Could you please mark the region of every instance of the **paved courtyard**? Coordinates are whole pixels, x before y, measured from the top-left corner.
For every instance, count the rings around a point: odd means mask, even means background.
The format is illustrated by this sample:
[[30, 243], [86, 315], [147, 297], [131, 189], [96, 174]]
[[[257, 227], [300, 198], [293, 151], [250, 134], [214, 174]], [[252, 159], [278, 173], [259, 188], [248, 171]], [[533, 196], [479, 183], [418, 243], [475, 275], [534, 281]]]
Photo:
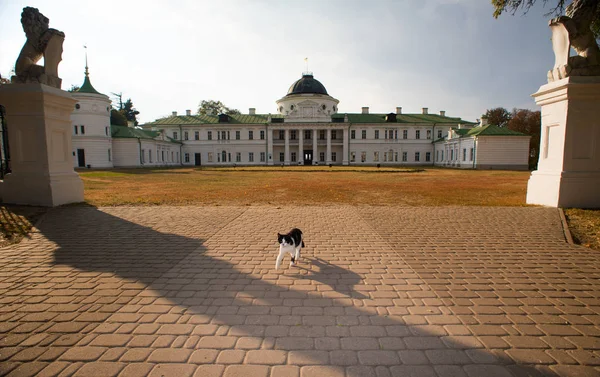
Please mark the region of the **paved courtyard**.
[[[0, 376], [241, 376], [245, 377], [410, 376], [600, 376], [600, 252], [566, 244], [558, 210], [543, 208], [480, 208], [458, 207], [424, 208], [380, 207], [131, 207], [99, 208], [77, 206], [52, 209], [38, 224], [38, 231], [20, 244], [0, 250]], [[273, 270], [277, 251], [276, 233], [288, 231], [293, 226], [304, 230], [306, 247], [299, 266]]]

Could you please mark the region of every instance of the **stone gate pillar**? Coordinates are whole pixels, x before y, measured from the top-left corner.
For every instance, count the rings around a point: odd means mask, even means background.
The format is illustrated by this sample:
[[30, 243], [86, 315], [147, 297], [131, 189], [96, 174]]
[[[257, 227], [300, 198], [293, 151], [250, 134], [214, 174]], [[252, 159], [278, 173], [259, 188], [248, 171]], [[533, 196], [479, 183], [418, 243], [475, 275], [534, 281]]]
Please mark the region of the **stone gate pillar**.
[[538, 169], [532, 173], [528, 183], [526, 203], [558, 207], [600, 208], [600, 76], [570, 76], [545, 84], [533, 95], [537, 104], [541, 106], [542, 121]]
[[49, 206], [56, 206], [84, 201], [83, 184], [79, 176], [73, 169], [70, 115], [76, 102], [69, 93], [54, 87], [38, 83], [3, 85], [0, 89], [0, 103], [5, 106], [12, 171], [0, 184], [0, 193], [4, 203]]

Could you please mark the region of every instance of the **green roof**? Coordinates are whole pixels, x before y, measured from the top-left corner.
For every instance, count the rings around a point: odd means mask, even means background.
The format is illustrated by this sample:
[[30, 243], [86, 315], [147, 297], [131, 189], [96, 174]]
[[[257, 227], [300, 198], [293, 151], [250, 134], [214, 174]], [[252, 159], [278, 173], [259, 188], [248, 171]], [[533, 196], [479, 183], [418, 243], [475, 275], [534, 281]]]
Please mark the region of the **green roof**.
[[525, 134], [512, 130], [503, 127], [499, 127], [495, 125], [485, 125], [487, 126], [476, 127], [467, 131], [466, 137], [471, 136], [528, 136]]
[[[396, 114], [396, 123], [455, 124], [469, 124], [473, 125], [476, 123], [465, 121], [458, 117], [449, 117], [433, 114]], [[161, 125], [182, 125], [205, 124], [219, 124], [219, 119], [218, 115], [199, 115], [181, 116], [171, 116], [162, 118], [145, 124], [144, 126]], [[229, 115], [230, 122], [222, 124], [267, 124], [269, 115], [272, 119], [285, 117], [280, 114], [257, 114], [253, 115], [245, 114], [237, 114], [235, 115]], [[387, 114], [370, 114], [352, 113], [344, 114], [342, 113], [332, 114], [332, 119], [343, 119], [347, 114], [349, 123], [387, 123], [386, 118]]]
[[[150, 131], [134, 128], [123, 126], [111, 125], [111, 136], [114, 138], [134, 138], [154, 140], [160, 135], [160, 131]], [[166, 140], [173, 143], [182, 144], [182, 143], [165, 135]]]
[[82, 85], [76, 92], [80, 93], [99, 94], [103, 94], [96, 91], [96, 90], [92, 85], [88, 75], [87, 70], [84, 81]]

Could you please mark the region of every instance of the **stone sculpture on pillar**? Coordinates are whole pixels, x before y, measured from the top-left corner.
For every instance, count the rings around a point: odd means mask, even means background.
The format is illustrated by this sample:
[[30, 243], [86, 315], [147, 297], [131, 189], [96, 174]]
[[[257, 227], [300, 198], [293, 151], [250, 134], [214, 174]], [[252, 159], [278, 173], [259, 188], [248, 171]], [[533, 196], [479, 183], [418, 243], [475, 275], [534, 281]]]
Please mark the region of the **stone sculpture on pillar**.
[[[542, 119], [538, 168], [532, 173], [528, 183], [526, 203], [558, 207], [600, 208], [600, 51], [590, 27], [591, 22], [600, 4], [600, 0], [575, 0], [566, 10], [567, 15], [552, 19], [549, 24], [552, 32], [552, 44], [555, 55], [555, 65], [548, 73], [548, 84], [543, 85], [533, 96], [537, 104], [541, 106]], [[570, 56], [571, 47], [577, 52], [577, 56]]]
[[[27, 39], [16, 62], [15, 73], [10, 84], [0, 86], [0, 103], [5, 107], [9, 146], [11, 153], [11, 171], [0, 183], [0, 193], [3, 203], [50, 206], [58, 206], [64, 204], [84, 201], [83, 183], [73, 168], [71, 129], [70, 117], [76, 102], [69, 93], [61, 90], [61, 80], [58, 76], [58, 66], [62, 58], [64, 34], [57, 30], [48, 28], [48, 19], [35, 8], [26, 7], [23, 11], [21, 20]], [[44, 66], [35, 65], [43, 56]]]
[[[566, 9], [566, 15], [553, 18], [549, 23], [552, 33], [552, 43], [555, 56], [555, 65], [548, 73], [548, 83], [570, 76], [600, 76], [600, 50], [590, 27], [598, 6], [599, 0], [574, 0]], [[570, 56], [571, 47], [576, 51], [576, 56]]]
[[[16, 75], [12, 77], [12, 83], [39, 83], [51, 86], [60, 89], [62, 80], [58, 76], [58, 65], [62, 59], [62, 47], [65, 35], [60, 31], [49, 28], [49, 19], [40, 13], [38, 9], [30, 7], [25, 7], [22, 13], [21, 22], [27, 39], [16, 62], [15, 71]], [[43, 56], [44, 60], [44, 66], [35, 65]]]

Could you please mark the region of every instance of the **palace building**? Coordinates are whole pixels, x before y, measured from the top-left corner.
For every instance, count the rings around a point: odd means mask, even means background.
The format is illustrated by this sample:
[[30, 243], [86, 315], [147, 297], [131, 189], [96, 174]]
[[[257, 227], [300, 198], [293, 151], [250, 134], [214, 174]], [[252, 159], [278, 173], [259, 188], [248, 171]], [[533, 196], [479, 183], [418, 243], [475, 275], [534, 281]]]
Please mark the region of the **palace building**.
[[339, 100], [329, 95], [324, 85], [307, 72], [290, 86], [286, 95], [276, 101], [276, 114], [259, 114], [252, 108], [245, 114], [232, 115], [224, 114], [193, 115], [188, 109], [183, 116], [174, 111], [171, 116], [142, 125], [141, 129], [110, 125], [110, 102], [108, 97], [95, 91], [91, 85], [87, 69], [83, 86], [72, 96], [79, 101], [72, 115], [73, 127], [74, 166], [105, 167], [182, 166], [285, 165], [369, 165], [442, 166], [466, 168], [528, 169], [529, 136], [481, 123], [468, 122], [457, 117], [448, 117], [444, 111], [431, 115], [425, 107], [419, 114], [405, 114], [399, 106], [393, 112], [381, 114], [370, 113], [368, 107], [363, 107], [361, 113], [338, 113]]

